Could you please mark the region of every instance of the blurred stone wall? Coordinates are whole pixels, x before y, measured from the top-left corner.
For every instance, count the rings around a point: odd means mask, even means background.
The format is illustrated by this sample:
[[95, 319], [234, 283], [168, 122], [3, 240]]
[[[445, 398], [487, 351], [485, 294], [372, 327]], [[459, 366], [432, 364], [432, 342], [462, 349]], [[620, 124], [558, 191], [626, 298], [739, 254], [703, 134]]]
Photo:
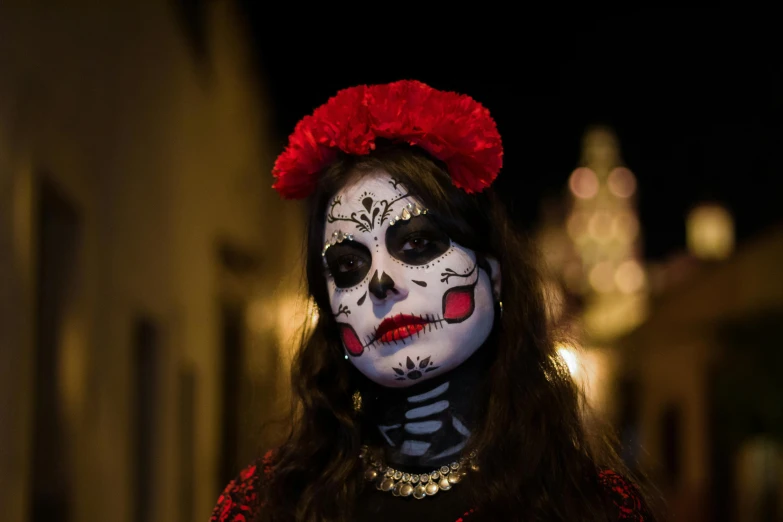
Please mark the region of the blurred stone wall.
[[[227, 302], [237, 307], [243, 322], [242, 383], [275, 382], [259, 389], [267, 395], [284, 389], [285, 379], [277, 379], [288, 363], [284, 342], [290, 338], [300, 301], [297, 291], [302, 208], [281, 201], [270, 187], [273, 156], [263, 85], [258, 79], [233, 2], [194, 3], [203, 7], [189, 19], [174, 2], [93, 3], [82, 7], [22, 2], [0, 6], [0, 420], [0, 503], [5, 521], [19, 522], [30, 519], [33, 477], [41, 473], [59, 474], [68, 486], [69, 521], [135, 520], [139, 516], [135, 475], [139, 432], [152, 441], [151, 470], [146, 520], [205, 520], [222, 485], [220, 477], [224, 334], [219, 310]], [[40, 343], [38, 295], [41, 200], [43, 189], [54, 191], [75, 210], [72, 264], [66, 267], [48, 260], [65, 283], [52, 336], [56, 343], [56, 409], [62, 417], [63, 470], [32, 469], [36, 424], [36, 348]], [[154, 375], [134, 374], [134, 325], [142, 318], [155, 326]], [[154, 392], [150, 422], [141, 430], [135, 424], [136, 398], [146, 382]], [[242, 403], [242, 416], [271, 416], [273, 399], [263, 395], [256, 410], [252, 401]], [[191, 21], [200, 19], [203, 48], [193, 38]]]

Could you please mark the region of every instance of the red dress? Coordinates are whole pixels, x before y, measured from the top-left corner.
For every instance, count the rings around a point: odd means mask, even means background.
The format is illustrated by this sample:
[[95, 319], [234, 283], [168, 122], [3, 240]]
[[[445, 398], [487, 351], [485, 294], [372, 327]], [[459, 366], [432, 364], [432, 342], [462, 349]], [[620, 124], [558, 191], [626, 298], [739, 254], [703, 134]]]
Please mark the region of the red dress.
[[[259, 461], [243, 470], [237, 478], [228, 484], [218, 499], [209, 522], [252, 522], [261, 506], [258, 493], [262, 478], [271, 472], [272, 452], [270, 451]], [[612, 470], [604, 470], [599, 475], [600, 482], [605, 487], [608, 498], [617, 510], [614, 519], [618, 521], [629, 522], [652, 522], [653, 518], [645, 506], [634, 485]], [[454, 522], [468, 522], [473, 510], [469, 510]]]

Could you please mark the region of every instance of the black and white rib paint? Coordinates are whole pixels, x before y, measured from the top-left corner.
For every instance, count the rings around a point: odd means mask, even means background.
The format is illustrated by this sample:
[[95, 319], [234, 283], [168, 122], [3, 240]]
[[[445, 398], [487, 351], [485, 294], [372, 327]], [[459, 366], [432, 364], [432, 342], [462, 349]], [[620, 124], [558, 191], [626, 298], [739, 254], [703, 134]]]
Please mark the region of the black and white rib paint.
[[[470, 430], [450, 410], [450, 404], [446, 397], [451, 383], [447, 381], [426, 392], [410, 396], [406, 399], [408, 407], [404, 414], [404, 422], [390, 425], [379, 425], [378, 428], [388, 444], [392, 447], [398, 447], [399, 454], [403, 457], [413, 457], [420, 459], [419, 463], [423, 465], [446, 458], [457, 457], [467, 443], [470, 435]], [[445, 446], [434, 451], [432, 439], [436, 436], [450, 441]], [[393, 432], [401, 432], [396, 441], [389, 434]]]
[[385, 445], [388, 461], [404, 468], [437, 467], [458, 460], [469, 441], [471, 434], [470, 426], [474, 425], [475, 412], [478, 384], [484, 371], [479, 355], [475, 355], [449, 374], [405, 389], [395, 390], [383, 390], [372, 407], [381, 409], [378, 416], [374, 415], [381, 443]]

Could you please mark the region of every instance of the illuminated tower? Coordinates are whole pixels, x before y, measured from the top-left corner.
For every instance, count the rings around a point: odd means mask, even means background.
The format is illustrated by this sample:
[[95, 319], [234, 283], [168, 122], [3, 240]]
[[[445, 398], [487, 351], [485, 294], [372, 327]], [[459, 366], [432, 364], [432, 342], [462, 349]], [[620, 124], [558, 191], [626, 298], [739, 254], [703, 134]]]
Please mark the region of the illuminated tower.
[[608, 128], [596, 127], [588, 130], [584, 136], [580, 166], [574, 170], [568, 181], [569, 199], [566, 227], [572, 248], [570, 258], [563, 266], [563, 280], [568, 292], [580, 296], [583, 304], [581, 315], [585, 344], [606, 344], [632, 329], [644, 318], [647, 296], [647, 284], [641, 256], [641, 239], [639, 222], [636, 209], [636, 179], [632, 172], [622, 164], [617, 136]]
[[564, 197], [544, 202], [537, 237], [538, 245], [544, 257], [544, 293], [549, 318], [560, 341], [558, 351], [578, 385], [582, 387], [593, 410], [612, 416], [617, 406], [610, 391], [618, 372], [621, 359], [615, 341], [643, 321], [646, 314], [649, 286], [642, 262], [641, 233], [636, 207], [637, 184], [634, 174], [623, 164], [617, 138], [613, 131], [604, 127], [594, 127], [585, 132], [579, 164], [569, 177]]

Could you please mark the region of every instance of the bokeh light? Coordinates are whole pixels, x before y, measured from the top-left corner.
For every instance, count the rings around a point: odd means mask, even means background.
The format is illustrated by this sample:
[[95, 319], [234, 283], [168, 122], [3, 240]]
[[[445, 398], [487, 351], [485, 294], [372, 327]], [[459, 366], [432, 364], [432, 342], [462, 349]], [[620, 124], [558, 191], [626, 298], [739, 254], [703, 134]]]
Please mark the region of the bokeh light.
[[596, 173], [592, 170], [585, 167], [575, 169], [569, 179], [569, 187], [572, 193], [577, 197], [581, 199], [591, 199], [597, 195], [599, 188], [599, 182]]
[[643, 269], [638, 261], [632, 259], [625, 261], [619, 265], [615, 273], [614, 280], [617, 287], [622, 293], [631, 294], [640, 290], [645, 286], [646, 280], [645, 274]]
[[592, 287], [597, 291], [603, 293], [607, 293], [613, 291], [615, 288], [613, 264], [609, 261], [602, 261], [594, 266], [589, 273], [589, 280]]
[[694, 208], [689, 214], [687, 220], [687, 243], [689, 251], [698, 258], [719, 260], [724, 259], [730, 255], [734, 247], [734, 225], [733, 218], [727, 209], [717, 204], [703, 204]]
[[632, 212], [625, 210], [614, 213], [611, 226], [612, 230], [612, 235], [620, 241], [625, 244], [631, 243], [636, 239], [639, 232], [639, 222], [635, 215]]
[[576, 377], [579, 373], [580, 365], [578, 356], [574, 347], [563, 344], [559, 344], [556, 349], [557, 354], [565, 363], [572, 377]]
[[636, 189], [636, 181], [634, 176], [629, 169], [622, 167], [617, 167], [610, 172], [607, 182], [610, 192], [616, 196], [622, 198], [627, 198], [632, 196]]
[[593, 239], [602, 243], [608, 242], [611, 238], [613, 229], [613, 217], [611, 213], [607, 211], [597, 211], [590, 217], [588, 225], [589, 232]]

